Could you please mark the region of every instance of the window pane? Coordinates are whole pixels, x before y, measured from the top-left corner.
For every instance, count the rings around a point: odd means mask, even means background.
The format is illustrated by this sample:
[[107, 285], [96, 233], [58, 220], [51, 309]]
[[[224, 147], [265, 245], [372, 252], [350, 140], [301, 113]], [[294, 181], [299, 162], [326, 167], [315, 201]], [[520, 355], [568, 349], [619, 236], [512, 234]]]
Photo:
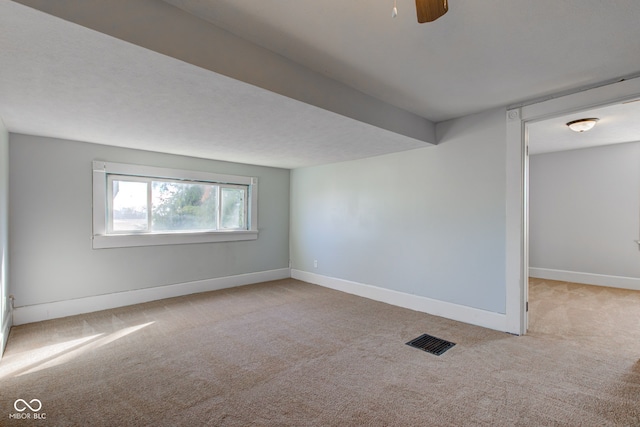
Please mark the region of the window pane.
[[217, 186], [206, 184], [186, 183], [167, 181], [153, 181], [152, 186], [152, 231], [216, 230], [217, 194]]
[[113, 220], [112, 227], [113, 231], [145, 231], [148, 229], [147, 220], [147, 182], [142, 182], [115, 180], [112, 181], [112, 191], [113, 197], [112, 204]]
[[245, 207], [244, 203], [246, 195], [246, 188], [230, 188], [222, 187], [221, 192], [222, 203], [221, 210], [221, 229], [246, 229], [245, 220]]

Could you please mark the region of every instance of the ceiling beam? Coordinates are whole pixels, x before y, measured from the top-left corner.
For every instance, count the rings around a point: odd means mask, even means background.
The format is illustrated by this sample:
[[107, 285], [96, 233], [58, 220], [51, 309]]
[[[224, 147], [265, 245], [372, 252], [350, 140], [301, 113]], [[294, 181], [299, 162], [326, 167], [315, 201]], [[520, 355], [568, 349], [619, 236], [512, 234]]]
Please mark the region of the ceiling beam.
[[288, 97], [368, 124], [431, 144], [436, 144], [434, 123], [422, 117], [384, 102], [302, 66], [282, 56], [242, 39], [227, 31], [160, 0], [123, 0], [106, 2], [102, 0], [14, 0], [14, 1], [63, 19], [191, 64]]

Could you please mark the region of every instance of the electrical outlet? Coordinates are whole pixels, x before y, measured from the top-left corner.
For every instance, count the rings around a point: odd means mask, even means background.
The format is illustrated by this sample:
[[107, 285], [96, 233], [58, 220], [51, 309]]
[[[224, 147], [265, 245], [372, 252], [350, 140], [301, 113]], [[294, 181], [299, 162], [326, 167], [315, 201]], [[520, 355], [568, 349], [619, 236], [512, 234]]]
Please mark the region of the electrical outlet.
[[314, 268], [317, 268], [318, 267], [318, 263], [317, 260], [314, 260]]

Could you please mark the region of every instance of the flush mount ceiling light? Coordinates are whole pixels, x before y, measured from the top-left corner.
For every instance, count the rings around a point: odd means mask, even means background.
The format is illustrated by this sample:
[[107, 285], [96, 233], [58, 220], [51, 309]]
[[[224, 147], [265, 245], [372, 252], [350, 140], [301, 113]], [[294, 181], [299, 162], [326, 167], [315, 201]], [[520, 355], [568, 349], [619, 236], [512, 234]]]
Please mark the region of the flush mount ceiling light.
[[571, 121], [565, 124], [573, 131], [576, 132], [583, 132], [591, 130], [595, 125], [599, 119], [597, 118], [585, 118]]

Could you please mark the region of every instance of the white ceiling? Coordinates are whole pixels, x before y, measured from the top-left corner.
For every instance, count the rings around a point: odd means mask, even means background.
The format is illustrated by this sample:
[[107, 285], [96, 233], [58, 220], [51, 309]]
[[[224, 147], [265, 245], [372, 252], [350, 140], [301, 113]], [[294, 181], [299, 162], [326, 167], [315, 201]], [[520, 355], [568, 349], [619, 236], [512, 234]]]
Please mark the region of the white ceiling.
[[[587, 148], [596, 146], [640, 141], [640, 99], [612, 105], [577, 112], [532, 123], [528, 125], [529, 137], [530, 142], [529, 151], [531, 155], [576, 149]], [[598, 118], [599, 120], [594, 128], [590, 131], [579, 133], [571, 131], [565, 123], [582, 118]]]
[[320, 109], [154, 52], [11, 2], [0, 2], [0, 116], [11, 132], [46, 136], [205, 158], [286, 168], [292, 168], [340, 161], [423, 147], [425, 143]]
[[224, 29], [368, 94], [436, 122], [557, 93], [640, 72], [640, 2], [636, 0], [480, 0], [449, 0], [449, 12], [432, 23], [417, 24], [414, 0], [397, 0], [398, 16], [391, 19], [393, 0], [259, 0], [165, 0]]
[[[307, 68], [385, 102], [436, 122], [500, 106], [504, 107], [572, 91], [640, 73], [640, 3], [636, 0], [542, 0], [530, 1], [496, 0], [449, 0], [449, 13], [433, 23], [417, 24], [413, 0], [398, 0], [399, 17], [391, 18], [392, 0], [260, 0], [165, 0], [211, 23]], [[0, 116], [11, 131], [240, 162], [290, 168], [365, 157], [426, 146], [423, 142], [284, 97], [9, 1], [0, 1]], [[595, 129], [606, 129], [605, 122], [619, 123], [632, 103], [607, 112]], [[567, 129], [549, 120], [548, 131]], [[542, 122], [531, 127], [536, 133], [544, 131]], [[74, 0], [59, 0], [57, 4], [68, 3], [72, 9]], [[546, 134], [540, 138], [550, 141], [555, 135]], [[20, 0], [25, 3], [43, 3], [36, 0]]]

